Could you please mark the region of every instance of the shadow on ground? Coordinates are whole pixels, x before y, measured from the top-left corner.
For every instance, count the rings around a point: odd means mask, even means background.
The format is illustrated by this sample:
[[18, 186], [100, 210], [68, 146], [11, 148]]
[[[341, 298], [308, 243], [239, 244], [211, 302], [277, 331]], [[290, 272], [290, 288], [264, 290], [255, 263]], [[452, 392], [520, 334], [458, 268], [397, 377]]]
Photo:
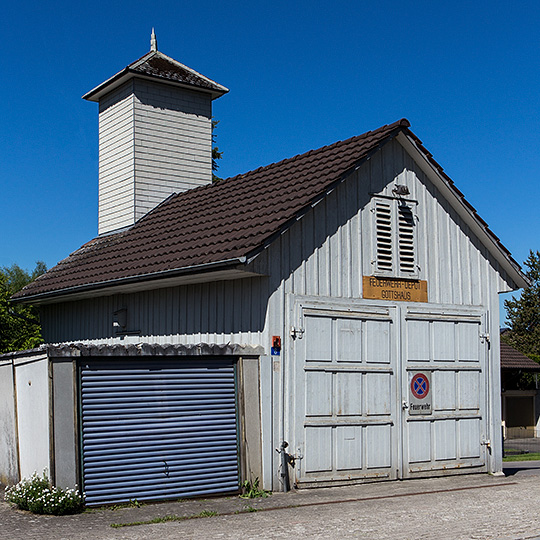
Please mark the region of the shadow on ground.
[[503, 462], [503, 471], [505, 476], [524, 475], [540, 475], [540, 461], [518, 461], [514, 462]]

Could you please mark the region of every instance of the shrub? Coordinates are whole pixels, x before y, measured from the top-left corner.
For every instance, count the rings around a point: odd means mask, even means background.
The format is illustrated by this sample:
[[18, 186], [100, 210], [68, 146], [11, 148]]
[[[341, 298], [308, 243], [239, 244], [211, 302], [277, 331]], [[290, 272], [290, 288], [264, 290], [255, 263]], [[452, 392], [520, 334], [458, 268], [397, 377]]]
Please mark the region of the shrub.
[[76, 513], [82, 511], [84, 504], [83, 498], [77, 489], [63, 489], [52, 486], [45, 472], [41, 477], [35, 472], [30, 479], [24, 478], [15, 486], [6, 488], [5, 495], [5, 500], [10, 503], [16, 505], [19, 509], [26, 510], [38, 514], [63, 515]]

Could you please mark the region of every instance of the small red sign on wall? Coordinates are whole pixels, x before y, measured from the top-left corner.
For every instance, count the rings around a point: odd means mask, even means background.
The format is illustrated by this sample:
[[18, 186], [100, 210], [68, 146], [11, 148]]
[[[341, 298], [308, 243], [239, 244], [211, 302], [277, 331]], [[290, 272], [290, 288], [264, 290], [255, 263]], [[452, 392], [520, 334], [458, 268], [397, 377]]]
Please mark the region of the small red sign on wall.
[[272, 340], [271, 355], [280, 355], [281, 347], [281, 337], [279, 336], [272, 336]]

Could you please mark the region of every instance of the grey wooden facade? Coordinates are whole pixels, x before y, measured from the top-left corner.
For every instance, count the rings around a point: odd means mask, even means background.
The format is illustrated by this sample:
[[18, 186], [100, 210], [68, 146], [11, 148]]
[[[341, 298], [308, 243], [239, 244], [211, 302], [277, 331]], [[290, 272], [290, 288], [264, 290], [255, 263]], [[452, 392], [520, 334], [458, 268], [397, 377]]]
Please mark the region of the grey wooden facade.
[[[310, 210], [248, 265], [250, 277], [206, 281], [142, 290], [117, 293], [43, 305], [44, 336], [47, 342], [119, 345], [143, 343], [174, 344], [234, 344], [263, 347], [258, 366], [260, 403], [248, 404], [260, 411], [261, 454], [260, 467], [265, 488], [280, 489], [279, 458], [274, 450], [284, 438], [291, 443], [291, 453], [299, 458], [293, 474], [300, 485], [383, 478], [472, 471], [502, 471], [500, 436], [498, 294], [518, 287], [503, 266], [504, 256], [462, 204], [407, 137], [402, 135], [391, 141]], [[373, 267], [375, 234], [372, 206], [378, 196], [393, 198], [394, 185], [406, 185], [415, 204], [416, 228], [417, 279], [428, 281], [428, 304], [363, 299], [362, 276], [378, 275]], [[428, 419], [410, 421], [401, 406], [407, 399], [408, 375], [415, 367], [432, 372], [434, 415]], [[126, 309], [126, 333], [116, 334], [113, 324], [113, 313]], [[270, 356], [271, 336], [282, 336], [283, 346], [280, 356]], [[313, 395], [326, 399], [326, 406], [314, 403]], [[291, 329], [299, 329], [304, 335], [291, 335]], [[385, 395], [385, 403], [376, 400]]]
[[212, 105], [211, 96], [183, 88], [168, 87], [147, 80], [131, 79], [99, 101], [99, 234], [105, 233], [131, 225], [172, 193], [188, 189], [211, 182], [211, 128]]
[[[95, 503], [201, 494], [197, 475], [204, 460], [206, 495], [231, 491], [240, 480], [260, 478], [265, 489], [279, 490], [287, 472], [298, 487], [476, 472], [502, 473], [498, 294], [522, 287], [527, 278], [411, 131], [405, 119], [360, 136], [198, 190], [171, 196], [211, 182], [211, 101], [229, 90], [161, 53], [153, 36], [150, 52], [83, 96], [100, 104], [99, 236], [16, 295], [15, 300], [40, 304], [45, 345], [37, 350], [0, 356], [1, 387], [8, 395], [0, 404], [7, 436], [0, 444], [0, 479], [11, 482], [46, 468], [58, 486], [82, 485]], [[287, 441], [290, 457], [286, 472], [275, 450]], [[213, 424], [221, 422], [225, 441], [220, 441]], [[221, 468], [224, 476], [211, 478]]]

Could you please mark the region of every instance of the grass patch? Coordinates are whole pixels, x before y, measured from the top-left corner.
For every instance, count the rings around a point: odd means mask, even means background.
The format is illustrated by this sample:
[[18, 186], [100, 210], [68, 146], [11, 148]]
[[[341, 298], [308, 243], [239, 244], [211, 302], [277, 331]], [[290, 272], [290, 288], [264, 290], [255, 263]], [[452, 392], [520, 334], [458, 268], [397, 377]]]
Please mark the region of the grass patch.
[[108, 510], [111, 511], [115, 511], [132, 508], [141, 508], [147, 504], [143, 502], [140, 502], [136, 499], [130, 499], [128, 502], [111, 504], [109, 505], [104, 505], [96, 507], [87, 508], [83, 511], [86, 513], [94, 513], [100, 511], [104, 511]]
[[112, 523], [110, 526], [114, 528], [118, 528], [134, 526], [146, 525], [162, 523], [174, 521], [177, 522], [192, 519], [212, 517], [217, 516], [219, 512], [204, 510], [197, 514], [185, 516], [169, 515], [161, 517], [157, 517], [150, 520], [140, 521], [125, 523]]
[[527, 461], [540, 460], [540, 453], [527, 453], [529, 454], [507, 455], [507, 456], [503, 458], [503, 462]]

